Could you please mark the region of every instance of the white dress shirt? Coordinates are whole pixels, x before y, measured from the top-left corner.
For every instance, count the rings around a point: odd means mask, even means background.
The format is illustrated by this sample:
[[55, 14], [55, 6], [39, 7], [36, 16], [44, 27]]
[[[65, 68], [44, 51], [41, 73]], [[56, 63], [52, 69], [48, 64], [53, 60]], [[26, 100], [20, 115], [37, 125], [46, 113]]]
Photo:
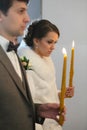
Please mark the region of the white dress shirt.
[[[22, 78], [21, 71], [18, 59], [14, 51], [8, 52], [7, 53], [8, 44], [9, 46], [9, 41], [0, 35], [0, 45], [1, 45], [3, 49], [6, 53], [10, 60], [16, 72], [22, 81]], [[8, 67], [9, 67], [9, 66], [8, 65]]]

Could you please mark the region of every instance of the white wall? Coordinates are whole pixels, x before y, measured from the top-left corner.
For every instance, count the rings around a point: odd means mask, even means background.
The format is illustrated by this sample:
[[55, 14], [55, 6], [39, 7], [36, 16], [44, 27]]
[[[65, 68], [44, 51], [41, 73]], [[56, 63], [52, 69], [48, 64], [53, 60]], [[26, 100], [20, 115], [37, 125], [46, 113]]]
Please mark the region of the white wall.
[[61, 35], [56, 48], [52, 56], [56, 69], [57, 76], [57, 80], [58, 88], [62, 87], [61, 86], [62, 71], [63, 57], [61, 50], [62, 50], [62, 47], [65, 47], [67, 51], [68, 55], [67, 76], [67, 87], [68, 85], [69, 66], [70, 59], [70, 55], [72, 42], [73, 39], [75, 42], [75, 69], [74, 78], [75, 92], [75, 96], [71, 99], [67, 99], [65, 100], [67, 108], [67, 118], [65, 123], [63, 127], [63, 130], [87, 130], [87, 87], [87, 44], [87, 0], [42, 0], [42, 18], [44, 18], [48, 19], [55, 24], [56, 24], [60, 31]]
[[30, 2], [28, 10], [29, 15], [31, 20], [32, 20], [36, 19], [41, 18], [41, 0], [30, 0]]

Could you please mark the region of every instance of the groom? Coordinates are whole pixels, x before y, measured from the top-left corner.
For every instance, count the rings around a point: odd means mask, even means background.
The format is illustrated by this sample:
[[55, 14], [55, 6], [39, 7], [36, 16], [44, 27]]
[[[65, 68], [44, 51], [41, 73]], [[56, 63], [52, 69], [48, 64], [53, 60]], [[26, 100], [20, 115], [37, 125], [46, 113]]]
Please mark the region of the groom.
[[57, 121], [59, 120], [55, 117], [58, 115], [59, 111], [59, 105], [57, 104], [35, 104], [33, 103], [29, 88], [27, 82], [25, 75], [25, 72], [21, 66], [20, 68], [20, 64], [17, 56], [14, 50], [12, 51], [7, 52], [9, 43], [9, 41], [13, 42], [12, 44], [16, 45], [15, 40], [15, 38], [22, 35], [27, 23], [29, 22], [29, 17], [27, 13], [27, 8], [28, 0], [0, 0], [0, 130], [35, 130], [35, 122], [39, 123], [43, 123], [45, 117], [46, 118], [51, 118], [56, 120]]

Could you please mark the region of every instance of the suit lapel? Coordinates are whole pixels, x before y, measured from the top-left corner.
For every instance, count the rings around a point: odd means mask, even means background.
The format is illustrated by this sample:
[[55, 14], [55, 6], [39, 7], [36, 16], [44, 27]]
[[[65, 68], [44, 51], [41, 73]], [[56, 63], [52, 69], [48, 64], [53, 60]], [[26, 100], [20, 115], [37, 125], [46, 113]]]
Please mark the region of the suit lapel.
[[26, 73], [23, 66], [22, 65], [20, 60], [18, 56], [18, 58], [19, 62], [22, 73], [23, 82], [26, 89], [26, 92], [29, 100], [31, 101], [31, 102], [33, 106], [33, 102], [32, 97], [30, 92], [29, 85], [27, 81]]
[[8, 57], [3, 50], [1, 46], [0, 47], [0, 62], [2, 62], [2, 63], [5, 67], [12, 79], [16, 85], [16, 86], [18, 89], [26, 98], [28, 100], [26, 92], [26, 88], [24, 88], [21, 80], [18, 75], [14, 69], [14, 68], [11, 62]]

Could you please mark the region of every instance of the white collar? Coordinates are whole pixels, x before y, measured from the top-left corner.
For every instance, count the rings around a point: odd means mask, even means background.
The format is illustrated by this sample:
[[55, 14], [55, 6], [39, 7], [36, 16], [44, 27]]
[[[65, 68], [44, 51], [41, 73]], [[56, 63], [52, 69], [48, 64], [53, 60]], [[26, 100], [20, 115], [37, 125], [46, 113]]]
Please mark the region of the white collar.
[[9, 40], [8, 40], [2, 36], [0, 34], [0, 44], [4, 50], [5, 51], [7, 51], [8, 43], [9, 45]]

